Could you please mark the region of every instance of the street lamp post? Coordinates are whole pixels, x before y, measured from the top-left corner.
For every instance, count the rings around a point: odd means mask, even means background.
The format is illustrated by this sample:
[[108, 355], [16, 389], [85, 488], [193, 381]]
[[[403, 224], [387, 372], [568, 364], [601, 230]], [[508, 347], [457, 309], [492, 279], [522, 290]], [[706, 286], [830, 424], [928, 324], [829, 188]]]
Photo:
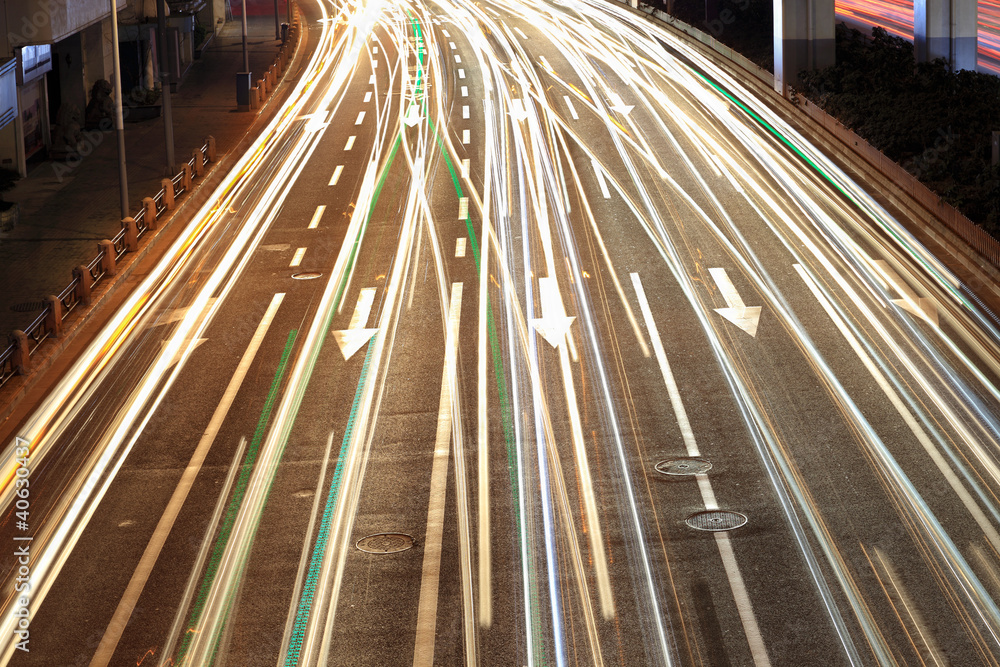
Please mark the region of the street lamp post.
[[115, 120], [119, 165], [120, 203], [122, 220], [129, 216], [129, 203], [124, 132], [124, 121], [122, 103], [121, 69], [120, 64], [118, 36], [118, 26], [116, 0], [110, 0], [112, 25], [114, 90], [115, 104]]

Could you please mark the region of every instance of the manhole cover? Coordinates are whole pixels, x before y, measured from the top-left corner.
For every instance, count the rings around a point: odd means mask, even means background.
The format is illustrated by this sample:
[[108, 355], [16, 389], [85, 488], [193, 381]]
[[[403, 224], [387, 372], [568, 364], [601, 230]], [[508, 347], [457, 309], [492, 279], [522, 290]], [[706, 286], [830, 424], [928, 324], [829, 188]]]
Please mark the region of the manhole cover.
[[298, 280], [307, 280], [316, 279], [322, 276], [322, 272], [310, 271], [301, 272], [292, 274], [291, 278]]
[[414, 537], [400, 533], [380, 533], [365, 537], [358, 541], [356, 545], [359, 550], [367, 553], [380, 554], [396, 553], [410, 549], [414, 546]]
[[706, 460], [694, 458], [685, 458], [660, 461], [655, 466], [656, 471], [662, 474], [669, 475], [692, 475], [705, 474], [712, 468], [712, 464]]
[[737, 512], [729, 511], [716, 510], [699, 512], [689, 517], [685, 520], [686, 524], [691, 527], [699, 530], [710, 531], [725, 531], [735, 529], [741, 527], [747, 523], [748, 519], [745, 515]]
[[24, 313], [42, 310], [46, 307], [46, 302], [42, 301], [33, 301], [31, 302], [25, 302], [18, 304], [11, 305], [10, 310], [14, 312]]

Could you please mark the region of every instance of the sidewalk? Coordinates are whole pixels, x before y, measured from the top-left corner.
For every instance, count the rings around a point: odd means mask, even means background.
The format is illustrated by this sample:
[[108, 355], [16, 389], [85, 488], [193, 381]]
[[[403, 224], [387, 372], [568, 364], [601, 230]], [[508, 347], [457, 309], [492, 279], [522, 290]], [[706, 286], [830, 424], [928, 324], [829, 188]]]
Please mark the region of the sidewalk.
[[[47, 161], [31, 166], [28, 173], [4, 199], [20, 204], [20, 221], [13, 230], [0, 236], [0, 347], [6, 347], [9, 332], [26, 327], [41, 313], [45, 296], [57, 294], [71, 282], [73, 268], [97, 257], [99, 240], [112, 238], [121, 228], [116, 131], [89, 133], [97, 146], [81, 161]], [[234, 149], [248, 130], [259, 112], [236, 112], [236, 73], [243, 69], [241, 22], [237, 20], [226, 23], [171, 97], [173, 116], [175, 162], [187, 161], [209, 134], [215, 137], [219, 157]], [[130, 213], [138, 213], [144, 197], [153, 197], [160, 189], [160, 179], [167, 175], [163, 117], [146, 121], [125, 123], [126, 156]], [[274, 16], [249, 16], [248, 21], [248, 47], [250, 67], [255, 77], [271, 65], [282, 42], [275, 39]]]

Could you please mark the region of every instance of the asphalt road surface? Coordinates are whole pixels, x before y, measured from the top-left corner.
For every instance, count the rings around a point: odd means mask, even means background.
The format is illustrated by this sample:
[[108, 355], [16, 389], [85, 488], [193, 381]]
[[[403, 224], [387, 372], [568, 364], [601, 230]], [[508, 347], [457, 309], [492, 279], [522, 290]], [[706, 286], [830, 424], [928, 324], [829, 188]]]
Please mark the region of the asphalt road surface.
[[998, 330], [959, 281], [846, 176], [722, 71], [673, 35], [604, 2], [369, 2], [305, 7], [318, 48], [286, 106], [92, 345], [5, 447], [3, 457], [3, 660], [16, 665], [960, 665], [1000, 663], [1000, 406]]

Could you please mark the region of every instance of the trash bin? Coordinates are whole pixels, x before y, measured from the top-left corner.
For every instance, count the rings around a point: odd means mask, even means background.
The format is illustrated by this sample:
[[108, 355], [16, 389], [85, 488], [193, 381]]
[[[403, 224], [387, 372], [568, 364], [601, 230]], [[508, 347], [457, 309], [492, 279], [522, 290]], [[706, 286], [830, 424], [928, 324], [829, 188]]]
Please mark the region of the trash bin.
[[250, 111], [250, 93], [252, 76], [252, 72], [238, 72], [236, 75], [236, 94], [237, 106], [239, 111]]

